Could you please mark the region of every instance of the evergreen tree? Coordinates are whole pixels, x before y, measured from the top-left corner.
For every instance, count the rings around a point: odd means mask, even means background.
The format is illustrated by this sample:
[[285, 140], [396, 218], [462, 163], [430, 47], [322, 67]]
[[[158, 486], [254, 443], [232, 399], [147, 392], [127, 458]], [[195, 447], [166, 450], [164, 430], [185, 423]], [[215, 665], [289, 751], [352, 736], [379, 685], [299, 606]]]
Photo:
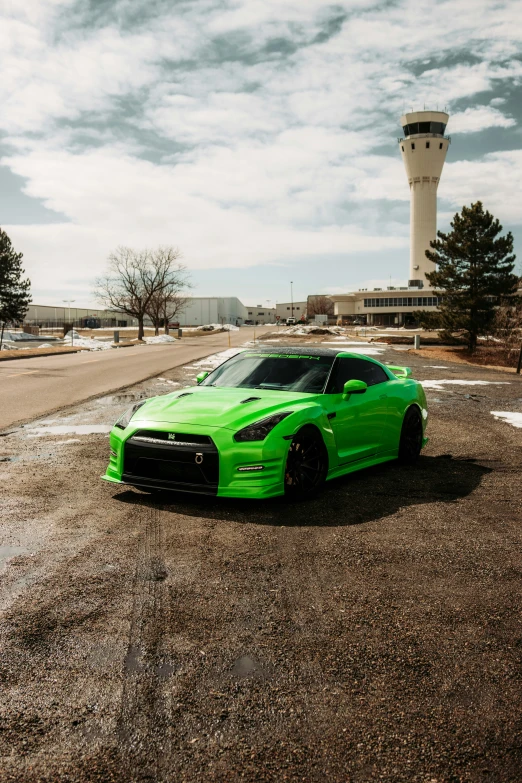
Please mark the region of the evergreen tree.
[[486, 334], [491, 326], [495, 313], [495, 307], [517, 292], [518, 278], [514, 273], [513, 237], [510, 231], [504, 236], [499, 236], [503, 229], [499, 222], [488, 211], [484, 211], [482, 203], [478, 201], [455, 215], [451, 223], [452, 231], [447, 234], [437, 232], [437, 239], [429, 243], [432, 249], [426, 251], [426, 256], [437, 265], [437, 269], [426, 276], [430, 284], [443, 298], [440, 306], [440, 324], [443, 331], [448, 334], [457, 330], [465, 330], [470, 353], [476, 349], [478, 336]]
[[29, 279], [23, 279], [24, 271], [21, 266], [22, 253], [16, 253], [7, 234], [0, 227], [0, 322], [1, 326], [0, 337], [0, 349], [6, 324], [23, 320], [31, 300], [30, 291], [30, 283]]

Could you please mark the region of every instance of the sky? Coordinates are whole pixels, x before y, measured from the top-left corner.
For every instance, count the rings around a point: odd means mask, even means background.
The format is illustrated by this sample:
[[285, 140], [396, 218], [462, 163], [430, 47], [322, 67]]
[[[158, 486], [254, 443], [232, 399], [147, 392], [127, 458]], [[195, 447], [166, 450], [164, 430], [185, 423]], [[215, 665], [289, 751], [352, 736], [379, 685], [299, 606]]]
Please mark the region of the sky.
[[519, 0], [337, 0], [139, 0], [0, 0], [0, 224], [23, 256], [36, 304], [57, 304], [70, 297], [80, 306], [94, 306], [93, 280], [105, 271], [108, 254], [120, 245], [138, 248], [172, 245], [179, 248], [194, 280], [194, 296], [238, 296], [244, 303], [265, 305], [290, 300], [290, 280], [295, 301], [316, 293], [341, 293], [355, 288], [405, 284], [409, 267], [409, 188], [397, 145], [403, 111], [447, 108], [451, 142], [439, 189], [438, 228], [447, 231], [453, 213], [479, 199], [515, 237], [515, 250], [522, 259], [522, 17]]

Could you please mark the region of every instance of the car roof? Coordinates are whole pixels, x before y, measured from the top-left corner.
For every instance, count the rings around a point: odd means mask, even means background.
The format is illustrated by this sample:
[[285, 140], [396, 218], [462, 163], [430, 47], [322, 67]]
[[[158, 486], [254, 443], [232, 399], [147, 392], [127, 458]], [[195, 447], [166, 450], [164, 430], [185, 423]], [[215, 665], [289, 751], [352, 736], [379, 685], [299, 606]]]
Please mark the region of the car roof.
[[384, 366], [383, 364], [373, 357], [357, 352], [351, 352], [345, 349], [339, 349], [323, 347], [315, 347], [303, 345], [297, 346], [293, 345], [289, 346], [279, 345], [276, 346], [262, 345], [247, 349], [247, 353], [254, 351], [258, 353], [277, 354], [307, 356], [321, 356], [334, 358], [339, 356], [348, 358], [357, 358]]

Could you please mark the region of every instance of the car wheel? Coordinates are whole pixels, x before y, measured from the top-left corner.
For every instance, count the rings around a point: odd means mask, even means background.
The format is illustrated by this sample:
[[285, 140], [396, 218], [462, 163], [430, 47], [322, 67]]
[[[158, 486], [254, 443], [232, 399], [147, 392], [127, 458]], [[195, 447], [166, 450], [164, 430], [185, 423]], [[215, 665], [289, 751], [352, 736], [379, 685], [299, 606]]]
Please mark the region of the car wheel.
[[422, 421], [420, 413], [416, 406], [412, 406], [407, 411], [403, 421], [399, 446], [399, 451], [398, 455], [399, 461], [405, 464], [412, 464], [416, 462], [421, 452], [423, 437], [423, 432]]
[[327, 451], [322, 438], [318, 431], [312, 427], [305, 427], [294, 436], [288, 452], [284, 481], [286, 496], [292, 499], [303, 499], [311, 497], [319, 492], [324, 484], [328, 469], [328, 458]]

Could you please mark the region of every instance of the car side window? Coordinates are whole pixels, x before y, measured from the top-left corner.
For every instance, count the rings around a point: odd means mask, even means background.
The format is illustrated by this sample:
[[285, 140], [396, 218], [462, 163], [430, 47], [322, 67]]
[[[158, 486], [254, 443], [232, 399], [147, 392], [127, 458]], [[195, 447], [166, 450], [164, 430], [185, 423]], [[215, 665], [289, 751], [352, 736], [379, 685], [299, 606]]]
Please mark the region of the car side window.
[[339, 358], [334, 365], [326, 393], [337, 394], [342, 393], [345, 383], [349, 380], [360, 380], [371, 386], [388, 381], [389, 379], [384, 370], [377, 365], [364, 359], [346, 358]]

